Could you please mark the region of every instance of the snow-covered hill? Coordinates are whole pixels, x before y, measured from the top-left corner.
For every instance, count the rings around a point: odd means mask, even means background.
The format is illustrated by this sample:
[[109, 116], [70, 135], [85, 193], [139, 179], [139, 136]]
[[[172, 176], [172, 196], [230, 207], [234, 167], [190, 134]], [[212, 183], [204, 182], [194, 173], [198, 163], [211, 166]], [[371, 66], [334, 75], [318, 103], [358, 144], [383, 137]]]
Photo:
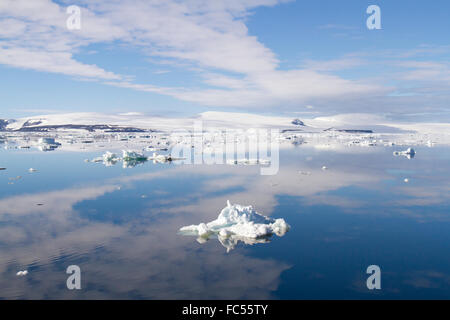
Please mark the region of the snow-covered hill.
[[127, 132], [144, 131], [170, 131], [178, 129], [192, 130], [195, 124], [201, 123], [204, 129], [232, 129], [263, 128], [277, 128], [281, 130], [311, 132], [334, 131], [368, 131], [388, 133], [411, 132], [442, 134], [446, 135], [450, 134], [450, 124], [444, 123], [395, 123], [379, 116], [367, 114], [346, 114], [306, 119], [296, 119], [289, 117], [273, 116], [244, 113], [220, 112], [211, 111], [201, 113], [194, 117], [176, 118], [149, 116], [137, 113], [108, 114], [89, 112], [54, 114], [22, 118], [14, 120], [0, 120], [0, 130], [17, 131], [58, 131], [71, 130], [106, 131], [112, 132], [122, 131]]
[[58, 130], [83, 129], [91, 131], [98, 130], [121, 130], [125, 131], [148, 130], [157, 130], [168, 131], [176, 129], [192, 129], [195, 124], [201, 122], [204, 128], [278, 128], [283, 129], [296, 127], [291, 122], [292, 118], [282, 117], [275, 117], [238, 113], [210, 112], [204, 112], [195, 117], [177, 118], [153, 117], [135, 113], [119, 114], [79, 113], [54, 114], [29, 117], [18, 119], [11, 123], [6, 123], [1, 127], [2, 122], [0, 122], [0, 128], [15, 131], [43, 131]]

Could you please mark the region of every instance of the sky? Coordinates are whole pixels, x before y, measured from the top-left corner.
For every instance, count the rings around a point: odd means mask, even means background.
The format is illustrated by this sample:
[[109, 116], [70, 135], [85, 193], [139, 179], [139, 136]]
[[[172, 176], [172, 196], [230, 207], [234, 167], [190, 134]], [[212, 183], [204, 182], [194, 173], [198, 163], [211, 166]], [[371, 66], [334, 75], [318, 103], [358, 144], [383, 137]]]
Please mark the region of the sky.
[[[0, 118], [10, 118], [49, 113], [90, 111], [110, 113], [133, 112], [166, 116], [192, 115], [211, 110], [303, 117], [349, 113], [368, 113], [406, 121], [450, 122], [450, 18], [450, 2], [443, 0], [428, 1], [336, 0], [297, 1], [279, 0], [64, 0], [0, 0]], [[366, 22], [371, 15], [365, 12], [370, 4], [380, 7], [381, 29], [368, 29]], [[66, 21], [72, 16], [65, 11], [72, 5], [80, 7], [80, 29], [69, 29]]]

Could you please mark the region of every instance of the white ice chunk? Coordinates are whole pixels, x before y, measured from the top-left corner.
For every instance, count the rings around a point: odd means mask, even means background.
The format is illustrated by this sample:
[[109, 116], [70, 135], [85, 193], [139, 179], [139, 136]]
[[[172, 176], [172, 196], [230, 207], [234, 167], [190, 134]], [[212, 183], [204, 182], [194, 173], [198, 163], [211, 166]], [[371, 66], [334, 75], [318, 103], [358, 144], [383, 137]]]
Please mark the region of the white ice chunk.
[[127, 150], [122, 150], [124, 160], [134, 160], [138, 161], [147, 160], [147, 157], [143, 154], [139, 152]]
[[107, 166], [112, 166], [116, 164], [119, 159], [117, 155], [114, 153], [112, 153], [108, 151], [102, 155], [102, 160], [104, 165]]
[[414, 157], [416, 153], [414, 149], [412, 148], [408, 148], [407, 150], [403, 151], [397, 151], [393, 152], [394, 156], [404, 156], [408, 158], [409, 159], [414, 158]]
[[89, 162], [102, 163], [106, 166], [112, 166], [116, 164], [120, 159], [116, 154], [108, 151], [106, 151], [101, 157], [97, 157], [91, 160], [85, 160], [85, 162]]
[[24, 276], [28, 274], [28, 271], [26, 270], [22, 271], [18, 271], [16, 274], [16, 276]]
[[207, 238], [211, 235], [217, 235], [222, 244], [228, 239], [227, 243], [233, 243], [237, 241], [242, 241], [246, 243], [259, 243], [262, 241], [251, 241], [270, 236], [274, 234], [282, 237], [291, 227], [282, 219], [273, 219], [262, 215], [258, 213], [250, 206], [244, 206], [236, 204], [232, 204], [227, 200], [227, 205], [220, 213], [217, 219], [207, 223], [202, 223], [198, 225], [191, 225], [180, 228], [180, 233], [186, 235], [194, 235], [203, 238]]
[[112, 153], [108, 151], [104, 153], [102, 157], [104, 162], [110, 162], [118, 159], [117, 155], [114, 153]]

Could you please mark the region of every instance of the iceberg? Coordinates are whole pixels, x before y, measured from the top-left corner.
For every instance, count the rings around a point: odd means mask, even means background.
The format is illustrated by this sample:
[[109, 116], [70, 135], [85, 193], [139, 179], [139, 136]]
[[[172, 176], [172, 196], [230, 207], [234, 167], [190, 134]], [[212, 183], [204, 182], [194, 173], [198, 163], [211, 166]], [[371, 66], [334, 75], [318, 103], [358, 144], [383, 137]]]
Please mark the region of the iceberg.
[[148, 158], [148, 157], [141, 153], [133, 151], [126, 150], [122, 150], [123, 158], [122, 156], [123, 162], [122, 168], [132, 168], [138, 166], [136, 165], [141, 165], [146, 162], [147, 162]]
[[225, 162], [229, 165], [259, 165], [257, 164], [264, 165], [270, 165], [271, 161], [268, 159], [256, 159], [252, 158], [252, 159], [243, 158], [244, 159], [229, 159]]
[[241, 241], [247, 244], [262, 243], [269, 242], [268, 238], [274, 234], [278, 236], [283, 236], [291, 227], [282, 219], [273, 219], [262, 215], [258, 213], [250, 206], [244, 206], [236, 204], [232, 204], [227, 200], [227, 205], [220, 213], [217, 219], [207, 223], [201, 223], [196, 225], [185, 226], [179, 229], [181, 235], [189, 235], [198, 236], [198, 242], [203, 243], [212, 236], [216, 236], [223, 245], [229, 250], [234, 248], [237, 243]]
[[104, 153], [102, 157], [104, 162], [108, 162], [115, 161], [118, 159], [117, 155], [108, 151], [105, 153]]
[[123, 160], [126, 161], [132, 160], [137, 161], [146, 161], [147, 159], [147, 157], [143, 154], [138, 152], [126, 150], [122, 150], [123, 156]]
[[172, 157], [169, 153], [169, 155], [156, 154], [158, 153], [154, 152], [152, 157], [149, 157], [148, 160], [153, 160], [154, 163], [163, 163], [175, 161], [180, 160], [184, 160], [187, 158], [180, 158]]
[[111, 166], [116, 164], [120, 159], [115, 153], [110, 153], [112, 152], [106, 151], [101, 157], [97, 157], [91, 160], [85, 160], [85, 162], [103, 163], [106, 166]]
[[57, 142], [56, 142], [54, 138], [47, 137], [43, 137], [38, 140], [38, 144], [37, 147], [42, 151], [52, 151], [56, 149], [60, 146], [61, 146], [61, 143]]
[[408, 148], [407, 150], [403, 151], [395, 151], [393, 152], [394, 156], [404, 156], [410, 159], [414, 158], [414, 157], [416, 153], [414, 149], [412, 148]]
[[102, 160], [104, 165], [107, 166], [112, 166], [116, 164], [119, 159], [115, 153], [112, 153], [108, 151], [102, 155]]

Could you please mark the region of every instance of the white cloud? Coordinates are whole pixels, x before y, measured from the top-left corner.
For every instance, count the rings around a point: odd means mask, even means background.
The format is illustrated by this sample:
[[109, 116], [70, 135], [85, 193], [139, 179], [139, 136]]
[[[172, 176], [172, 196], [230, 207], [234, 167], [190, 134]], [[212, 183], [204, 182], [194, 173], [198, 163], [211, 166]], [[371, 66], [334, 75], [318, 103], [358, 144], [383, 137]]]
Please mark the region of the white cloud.
[[[162, 1], [158, 0], [110, 1], [88, 0], [72, 1], [82, 7], [81, 30], [70, 31], [66, 29], [66, 8], [49, 0], [4, 0], [0, 5], [0, 19], [5, 18], [2, 23], [8, 25], [7, 31], [0, 31], [0, 35], [6, 39], [0, 45], [0, 63], [15, 67], [63, 74], [75, 77], [101, 80], [105, 84], [168, 95], [182, 100], [210, 106], [255, 107], [268, 107], [283, 104], [300, 105], [315, 103], [315, 99], [333, 99], [383, 94], [386, 89], [379, 85], [344, 79], [328, 72], [358, 65], [362, 61], [350, 58], [325, 62], [308, 62], [302, 69], [280, 70], [278, 56], [249, 32], [245, 23], [253, 8], [280, 4], [283, 0], [188, 0], [181, 2], [173, 0]], [[190, 69], [196, 68], [204, 78], [204, 85], [195, 87], [164, 87], [155, 83], [149, 84], [137, 83], [126, 75], [120, 75], [93, 64], [86, 64], [76, 60], [76, 53], [89, 45], [114, 41], [126, 44], [153, 58], [168, 59], [188, 64]]]
[[409, 69], [409, 70], [402, 74], [402, 78], [406, 80], [419, 81], [433, 81], [446, 82], [450, 83], [450, 64], [431, 61], [407, 61], [398, 63], [398, 66], [403, 67]]
[[111, 72], [108, 72], [97, 66], [84, 64], [74, 60], [71, 53], [65, 52], [46, 52], [17, 47], [13, 48], [4, 48], [0, 47], [0, 63], [15, 67], [55, 73], [59, 73], [67, 75], [76, 76], [105, 79], [112, 79], [119, 80], [121, 77]]
[[350, 57], [325, 61], [308, 60], [304, 61], [303, 68], [319, 71], [332, 71], [348, 69], [357, 67], [368, 63], [360, 58]]

